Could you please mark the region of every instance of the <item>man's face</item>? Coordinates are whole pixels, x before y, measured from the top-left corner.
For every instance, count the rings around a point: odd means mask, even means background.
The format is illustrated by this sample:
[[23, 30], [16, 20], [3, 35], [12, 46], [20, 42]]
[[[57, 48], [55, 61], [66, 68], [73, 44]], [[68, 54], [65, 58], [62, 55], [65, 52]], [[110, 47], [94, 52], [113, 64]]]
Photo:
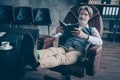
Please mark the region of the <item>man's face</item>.
[[90, 18], [89, 13], [86, 11], [88, 10], [82, 9], [79, 14], [78, 21], [80, 25], [87, 25]]

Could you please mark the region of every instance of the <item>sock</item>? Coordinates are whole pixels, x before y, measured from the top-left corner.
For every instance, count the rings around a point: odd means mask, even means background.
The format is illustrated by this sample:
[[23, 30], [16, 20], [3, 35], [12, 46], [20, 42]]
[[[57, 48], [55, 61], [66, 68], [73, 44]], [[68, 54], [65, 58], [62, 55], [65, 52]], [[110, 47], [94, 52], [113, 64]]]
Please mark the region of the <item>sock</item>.
[[39, 50], [36, 50], [36, 56], [38, 60], [40, 57]]

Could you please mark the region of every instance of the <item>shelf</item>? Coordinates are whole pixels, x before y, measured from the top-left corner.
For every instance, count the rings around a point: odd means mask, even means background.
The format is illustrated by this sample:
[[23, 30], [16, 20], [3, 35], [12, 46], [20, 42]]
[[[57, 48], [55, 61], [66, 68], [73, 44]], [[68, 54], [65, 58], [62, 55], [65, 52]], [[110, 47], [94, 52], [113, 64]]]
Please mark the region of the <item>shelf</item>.
[[[104, 20], [117, 20], [114, 18], [101, 18]], [[119, 18], [118, 20], [120, 20]]]
[[[100, 12], [101, 17], [102, 17], [104, 28], [103, 34], [105, 34], [104, 38], [105, 37], [110, 38], [111, 35], [112, 37], [113, 42], [116, 41], [117, 37], [120, 36], [120, 4], [111, 4], [111, 1], [110, 4], [101, 4], [103, 3], [100, 4], [98, 3], [94, 4], [95, 1], [98, 1], [99, 2], [99, 0], [90, 0], [94, 2], [89, 5], [93, 5], [97, 7], [97, 8]], [[109, 1], [111, 0], [106, 0]], [[120, 2], [119, 0], [118, 1]]]
[[103, 33], [109, 34], [113, 34], [114, 33], [106, 30], [104, 30]]
[[119, 4], [92, 4], [90, 5], [101, 6], [120, 6]]
[[119, 10], [120, 6], [120, 5], [110, 4], [95, 4], [95, 5], [98, 9], [99, 10], [101, 15], [104, 21], [105, 20], [120, 20], [120, 8]]
[[[106, 30], [105, 29], [103, 33], [108, 34], [114, 34], [114, 32]], [[120, 32], [116, 32], [116, 34], [120, 34]]]

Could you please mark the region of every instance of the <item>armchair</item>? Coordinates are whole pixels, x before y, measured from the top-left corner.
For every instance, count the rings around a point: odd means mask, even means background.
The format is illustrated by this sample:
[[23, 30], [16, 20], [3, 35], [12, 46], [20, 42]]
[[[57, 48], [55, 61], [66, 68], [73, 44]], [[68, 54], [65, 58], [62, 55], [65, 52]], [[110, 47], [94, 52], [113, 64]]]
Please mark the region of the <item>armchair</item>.
[[[84, 77], [86, 75], [94, 76], [99, 69], [100, 60], [100, 56], [102, 52], [102, 46], [98, 46], [90, 45], [86, 51], [87, 53], [85, 60], [83, 61], [78, 60], [75, 64], [69, 65], [65, 65], [59, 66], [52, 68], [49, 69], [55, 71], [62, 73], [61, 74], [66, 76], [66, 80], [70, 80], [70, 76], [68, 75], [73, 75], [79, 77]], [[88, 5], [91, 6], [93, 10], [93, 14], [94, 14], [90, 21], [89, 20], [89, 25], [92, 26], [96, 27], [102, 37], [103, 27], [102, 18], [101, 18], [99, 10], [94, 6], [92, 5]], [[63, 21], [66, 23], [77, 23], [77, 19], [78, 15], [77, 11], [78, 9], [82, 4], [78, 4], [78, 5], [73, 6], [70, 10], [66, 16]], [[47, 47], [53, 46], [53, 40], [55, 39], [49, 36], [40, 36], [39, 40], [38, 41], [38, 49], [49, 48]], [[62, 44], [60, 45], [64, 44], [65, 38], [66, 37], [62, 36], [59, 39], [59, 44]]]

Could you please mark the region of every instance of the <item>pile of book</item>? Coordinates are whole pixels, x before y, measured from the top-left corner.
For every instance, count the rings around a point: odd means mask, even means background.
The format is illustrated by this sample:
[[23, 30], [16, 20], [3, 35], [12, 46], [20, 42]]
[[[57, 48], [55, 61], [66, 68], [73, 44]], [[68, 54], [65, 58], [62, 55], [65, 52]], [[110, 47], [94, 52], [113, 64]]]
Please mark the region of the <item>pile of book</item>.
[[101, 1], [103, 0], [89, 0], [89, 4], [101, 4]]
[[100, 3], [105, 4], [110, 4], [111, 2], [111, 0], [89, 0], [89, 4], [102, 4]]

